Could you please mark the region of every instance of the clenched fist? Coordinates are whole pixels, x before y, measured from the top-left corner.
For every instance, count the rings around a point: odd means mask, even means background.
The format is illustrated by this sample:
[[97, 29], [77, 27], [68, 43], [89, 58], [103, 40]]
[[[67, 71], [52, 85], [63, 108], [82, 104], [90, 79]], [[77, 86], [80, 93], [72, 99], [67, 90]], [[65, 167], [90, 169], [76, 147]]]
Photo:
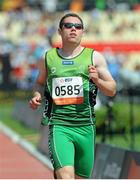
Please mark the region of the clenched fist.
[[93, 80], [92, 81], [96, 84], [98, 82], [99, 78], [97, 70], [95, 67], [96, 66], [90, 65], [88, 67], [89, 74], [89, 78]]
[[41, 96], [42, 95], [38, 94], [34, 96], [29, 102], [30, 107], [34, 110], [38, 108], [39, 105], [40, 107], [41, 103]]

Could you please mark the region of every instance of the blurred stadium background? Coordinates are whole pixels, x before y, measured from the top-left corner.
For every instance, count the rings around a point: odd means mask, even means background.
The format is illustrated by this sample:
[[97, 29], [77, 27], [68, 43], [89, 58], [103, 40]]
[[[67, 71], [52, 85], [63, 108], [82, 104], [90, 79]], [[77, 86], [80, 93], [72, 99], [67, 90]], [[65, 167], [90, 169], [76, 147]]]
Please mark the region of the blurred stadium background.
[[[84, 46], [93, 48], [103, 53], [107, 61], [109, 70], [117, 82], [117, 94], [115, 98], [108, 98], [99, 93], [97, 100], [96, 110], [97, 118], [97, 142], [95, 166], [93, 178], [140, 178], [140, 104], [140, 15], [140, 0], [60, 0], [0, 0], [0, 122], [4, 124], [12, 129], [35, 146], [41, 152], [48, 156], [47, 144], [46, 140], [48, 131], [47, 127], [41, 127], [40, 122], [43, 107], [39, 108], [36, 112], [32, 112], [28, 106], [28, 101], [31, 96], [31, 92], [33, 85], [38, 73], [38, 63], [46, 51], [52, 47], [61, 46], [60, 38], [57, 33], [59, 19], [65, 13], [69, 11], [77, 12], [83, 19], [85, 27], [85, 34], [82, 43]], [[107, 165], [105, 170], [105, 162]]]

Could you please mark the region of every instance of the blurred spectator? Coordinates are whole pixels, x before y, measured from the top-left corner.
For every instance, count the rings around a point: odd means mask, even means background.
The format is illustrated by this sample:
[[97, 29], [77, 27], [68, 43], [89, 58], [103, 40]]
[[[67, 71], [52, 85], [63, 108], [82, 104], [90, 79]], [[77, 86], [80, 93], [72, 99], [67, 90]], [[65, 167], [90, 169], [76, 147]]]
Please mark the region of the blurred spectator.
[[96, 5], [95, 5], [97, 9], [104, 10], [106, 7], [106, 1], [104, 0], [100, 1], [102, 0], [96, 0], [96, 4], [95, 2]]
[[112, 10], [110, 11], [114, 11], [116, 8], [117, 4], [115, 0], [107, 0], [106, 3], [107, 9]]
[[112, 48], [106, 48], [104, 51], [104, 55], [107, 61], [108, 66], [109, 70], [111, 73], [114, 79], [117, 81], [119, 80], [119, 74], [121, 66], [117, 58], [117, 56], [115, 56], [115, 55], [111, 49]]
[[24, 6], [24, 1], [22, 0], [11, 0], [13, 1], [9, 0], [3, 0], [1, 4], [3, 10], [10, 10], [14, 9], [21, 8]]
[[48, 1], [43, 1], [41, 2], [44, 9], [46, 11], [50, 13], [55, 13], [56, 12], [58, 0], [50, 0]]
[[84, 0], [72, 0], [70, 4], [70, 10], [74, 12], [80, 12], [84, 10]]
[[0, 59], [2, 66], [2, 71], [1, 69], [2, 75], [2, 81], [1, 88], [5, 90], [8, 89], [6, 90], [10, 89], [11, 82], [10, 81], [10, 74], [11, 70], [10, 59], [10, 54], [8, 53], [2, 53], [4, 54], [0, 54]]
[[135, 69], [130, 70], [126, 68], [122, 68], [120, 72], [120, 76], [123, 86], [124, 87], [128, 89], [131, 88], [140, 87], [140, 64], [136, 64], [134, 68]]
[[[0, 55], [1, 71], [1, 82], [0, 87], [5, 90], [11, 89], [12, 85], [11, 80], [11, 76], [10, 78], [12, 68], [11, 65], [11, 54], [12, 48], [10, 43], [6, 41], [4, 42], [2, 43], [1, 41], [0, 48]], [[4, 45], [2, 44], [4, 43]]]

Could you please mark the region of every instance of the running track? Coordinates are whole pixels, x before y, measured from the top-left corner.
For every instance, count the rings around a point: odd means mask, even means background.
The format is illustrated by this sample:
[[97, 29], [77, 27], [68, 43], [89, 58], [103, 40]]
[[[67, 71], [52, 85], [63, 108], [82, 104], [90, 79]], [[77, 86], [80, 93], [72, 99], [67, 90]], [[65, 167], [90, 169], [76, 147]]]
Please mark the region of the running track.
[[52, 169], [48, 167], [28, 151], [19, 144], [21, 143], [17, 143], [17, 139], [13, 139], [8, 136], [0, 129], [0, 179], [53, 179], [53, 176]]

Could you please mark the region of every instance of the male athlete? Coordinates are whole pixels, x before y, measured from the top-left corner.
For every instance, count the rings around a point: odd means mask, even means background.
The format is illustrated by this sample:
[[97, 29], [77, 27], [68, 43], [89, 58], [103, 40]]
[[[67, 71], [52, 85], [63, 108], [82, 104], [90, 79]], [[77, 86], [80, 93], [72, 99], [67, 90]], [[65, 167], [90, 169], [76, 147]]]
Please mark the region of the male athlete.
[[42, 87], [45, 87], [45, 92], [46, 104], [42, 124], [49, 125], [49, 144], [50, 156], [54, 169], [55, 177], [59, 179], [90, 178], [92, 173], [94, 161], [95, 137], [95, 121], [94, 106], [96, 102], [97, 88], [106, 96], [114, 96], [116, 92], [116, 84], [108, 70], [106, 62], [103, 56], [98, 52], [92, 49], [81, 46], [81, 41], [84, 30], [83, 20], [75, 13], [68, 13], [61, 18], [58, 31], [62, 40], [62, 48], [53, 48], [46, 53], [45, 58], [45, 63], [41, 60], [40, 72], [35, 85], [33, 98], [30, 101], [31, 108], [34, 109], [41, 105], [41, 100], [43, 95], [42, 91]]

